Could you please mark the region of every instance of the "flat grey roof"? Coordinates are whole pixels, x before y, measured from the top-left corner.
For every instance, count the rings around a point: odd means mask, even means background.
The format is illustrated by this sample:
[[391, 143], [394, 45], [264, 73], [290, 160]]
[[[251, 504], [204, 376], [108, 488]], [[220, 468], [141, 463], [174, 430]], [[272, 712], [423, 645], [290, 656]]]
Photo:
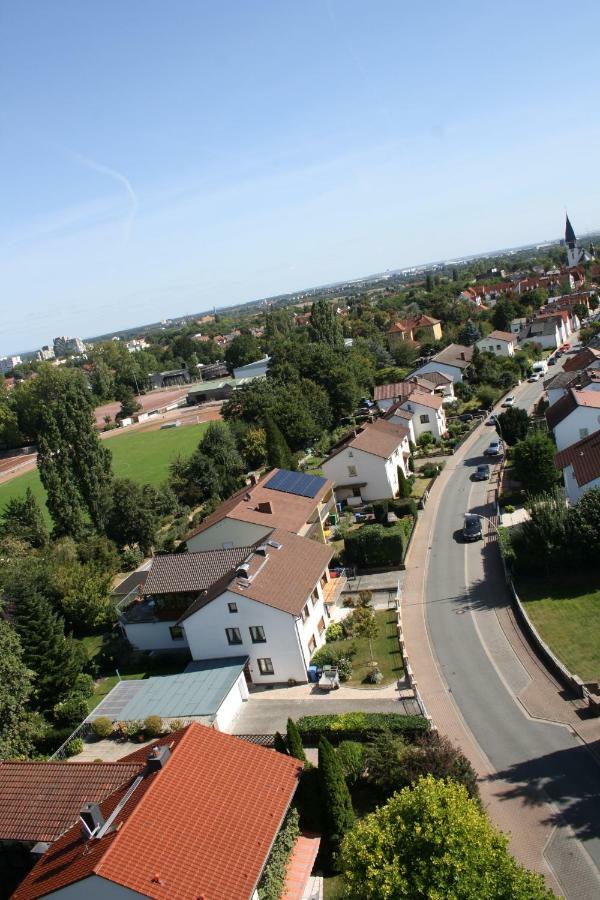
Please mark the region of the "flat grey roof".
[[214, 716], [242, 672], [249, 657], [219, 658], [190, 662], [182, 674], [167, 676], [155, 676], [145, 679], [120, 681], [88, 716], [87, 722], [102, 716], [121, 721], [142, 720], [150, 715], [158, 715], [164, 718], [178, 718], [197, 716]]

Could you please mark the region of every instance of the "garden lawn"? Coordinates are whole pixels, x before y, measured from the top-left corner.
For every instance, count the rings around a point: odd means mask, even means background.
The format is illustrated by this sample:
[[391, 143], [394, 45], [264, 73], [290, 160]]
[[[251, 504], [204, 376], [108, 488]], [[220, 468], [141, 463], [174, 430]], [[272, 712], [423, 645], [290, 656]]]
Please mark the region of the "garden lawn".
[[600, 573], [589, 572], [543, 578], [519, 579], [517, 590], [527, 612], [542, 638], [570, 671], [585, 681], [600, 681]]
[[335, 642], [332, 646], [343, 649], [352, 645], [356, 646], [358, 652], [352, 657], [353, 675], [346, 684], [353, 687], [365, 687], [365, 689], [376, 689], [399, 679], [403, 674], [403, 665], [397, 635], [395, 610], [379, 610], [374, 612], [378, 627], [378, 635], [373, 640], [373, 657], [383, 675], [383, 681], [378, 685], [371, 685], [363, 682], [371, 669], [370, 662], [371, 658], [368, 639], [359, 637]]
[[[113, 457], [113, 471], [116, 476], [129, 478], [140, 483], [147, 483], [158, 486], [168, 478], [170, 464], [176, 456], [190, 456], [197, 446], [208, 423], [201, 423], [183, 427], [135, 433], [120, 433], [109, 438], [106, 443]], [[46, 496], [37, 470], [26, 473], [8, 482], [0, 484], [0, 509], [11, 499], [24, 496], [28, 486], [40, 504], [48, 521], [50, 521], [45, 502]]]
[[421, 498], [427, 489], [432, 483], [432, 479], [430, 478], [421, 477], [417, 475], [417, 476], [412, 487], [411, 494], [412, 497], [417, 500]]

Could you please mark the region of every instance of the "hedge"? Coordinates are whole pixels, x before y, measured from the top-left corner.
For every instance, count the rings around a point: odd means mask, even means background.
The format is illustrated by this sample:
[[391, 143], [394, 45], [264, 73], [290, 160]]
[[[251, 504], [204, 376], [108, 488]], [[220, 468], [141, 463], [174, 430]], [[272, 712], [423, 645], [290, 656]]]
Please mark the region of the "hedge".
[[365, 525], [358, 531], [349, 533], [345, 540], [345, 558], [347, 563], [361, 568], [379, 566], [398, 565], [402, 563], [405, 549], [404, 539], [404, 529], [396, 525], [388, 527], [378, 524], [373, 525]]
[[394, 734], [401, 734], [409, 739], [413, 739], [420, 733], [429, 731], [429, 721], [420, 715], [404, 715], [397, 713], [370, 713], [357, 711], [345, 713], [303, 716], [296, 723], [305, 743], [318, 743], [319, 737], [324, 736], [332, 743], [336, 744], [344, 740], [366, 741], [374, 734], [389, 731]]
[[259, 900], [280, 900], [286, 876], [288, 862], [298, 836], [300, 832], [299, 825], [299, 816], [296, 809], [292, 808], [288, 813], [285, 821], [274, 842], [266, 865], [257, 889]]

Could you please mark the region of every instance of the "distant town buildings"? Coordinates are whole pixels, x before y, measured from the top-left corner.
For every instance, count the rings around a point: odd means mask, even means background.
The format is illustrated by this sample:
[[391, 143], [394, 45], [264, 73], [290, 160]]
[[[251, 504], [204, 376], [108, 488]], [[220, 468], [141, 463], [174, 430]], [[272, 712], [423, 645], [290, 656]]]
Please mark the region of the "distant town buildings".
[[53, 348], [48, 345], [44, 345], [41, 349], [36, 352], [36, 359], [39, 361], [47, 361], [55, 359], [55, 353]]
[[148, 349], [149, 345], [144, 338], [139, 339], [133, 339], [126, 342], [126, 347], [129, 353], [133, 353]]
[[73, 337], [62, 336], [54, 338], [53, 344], [55, 357], [61, 357], [69, 355], [79, 355], [85, 353], [85, 345], [83, 341], [80, 337]]
[[0, 357], [0, 373], [4, 375], [4, 374], [13, 370], [14, 368], [22, 363], [21, 356], [8, 356], [6, 357]]

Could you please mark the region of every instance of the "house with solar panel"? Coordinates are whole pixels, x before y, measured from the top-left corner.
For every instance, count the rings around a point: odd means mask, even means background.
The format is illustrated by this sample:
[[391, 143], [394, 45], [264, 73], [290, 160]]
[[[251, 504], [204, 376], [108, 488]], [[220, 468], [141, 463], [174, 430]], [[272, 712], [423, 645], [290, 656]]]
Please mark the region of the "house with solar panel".
[[247, 682], [270, 683], [307, 682], [311, 656], [324, 643], [331, 607], [338, 602], [346, 579], [328, 568], [334, 551], [331, 546], [279, 528], [271, 529], [252, 545], [161, 555], [154, 558], [145, 581], [118, 605], [119, 623], [129, 642], [138, 649], [155, 651], [188, 647], [193, 661], [245, 657], [244, 674]]
[[265, 540], [275, 528], [305, 537], [323, 541], [330, 517], [335, 513], [335, 502], [332, 483], [328, 478], [281, 469], [274, 469], [263, 476], [256, 484], [244, 487], [219, 506], [197, 529], [187, 540], [187, 550], [193, 552], [217, 549], [229, 549], [250, 546]]

